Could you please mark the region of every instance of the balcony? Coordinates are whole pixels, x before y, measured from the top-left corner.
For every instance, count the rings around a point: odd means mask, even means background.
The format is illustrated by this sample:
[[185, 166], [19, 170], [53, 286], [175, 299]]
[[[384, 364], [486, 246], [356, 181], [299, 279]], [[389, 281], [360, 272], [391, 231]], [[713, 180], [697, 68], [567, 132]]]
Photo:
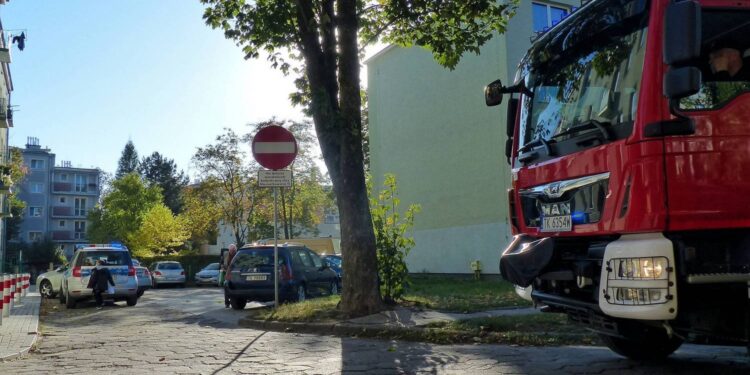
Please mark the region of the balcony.
[[73, 240], [73, 232], [69, 231], [52, 231], [52, 240], [57, 241], [66, 241]]
[[8, 128], [13, 126], [12, 115], [12, 111], [8, 103], [7, 99], [3, 98], [0, 98], [0, 128]]
[[51, 216], [55, 218], [64, 217], [68, 218], [72, 217], [77, 218], [83, 218], [87, 217], [88, 210], [82, 209], [73, 209], [73, 207], [67, 206], [52, 206], [52, 214]]
[[54, 182], [53, 185], [53, 191], [54, 193], [61, 192], [72, 192], [73, 190], [73, 186], [71, 183], [59, 182]]
[[72, 207], [64, 206], [54, 206], [52, 209], [52, 213], [53, 217], [66, 217], [73, 216], [73, 211]]

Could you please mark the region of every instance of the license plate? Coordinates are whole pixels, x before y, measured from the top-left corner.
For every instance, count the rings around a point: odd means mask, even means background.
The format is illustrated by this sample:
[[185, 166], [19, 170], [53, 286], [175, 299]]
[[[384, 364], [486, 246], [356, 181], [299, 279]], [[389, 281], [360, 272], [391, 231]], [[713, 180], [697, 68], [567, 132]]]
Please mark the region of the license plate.
[[551, 216], [543, 217], [541, 231], [544, 232], [557, 232], [572, 231], [572, 221], [570, 215], [564, 215], [562, 216]]
[[247, 281], [263, 281], [267, 280], [267, 275], [249, 275], [245, 277]]

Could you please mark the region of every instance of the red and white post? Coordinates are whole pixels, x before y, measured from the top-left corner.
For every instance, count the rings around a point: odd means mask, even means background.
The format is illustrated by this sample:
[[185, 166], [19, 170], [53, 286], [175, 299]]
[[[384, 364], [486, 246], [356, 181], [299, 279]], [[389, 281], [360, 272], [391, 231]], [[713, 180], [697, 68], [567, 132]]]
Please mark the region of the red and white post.
[[5, 277], [4, 275], [0, 275], [0, 325], [1, 327], [4, 313], [4, 301], [5, 287], [5, 283], [4, 281]]
[[20, 274], [16, 274], [15, 287], [15, 298], [14, 302], [16, 303], [20, 303], [21, 298], [22, 286], [22, 275]]
[[30, 275], [31, 274], [27, 273], [25, 279], [24, 291], [23, 295], [24, 297], [28, 295], [28, 293], [30, 286]]
[[15, 292], [15, 285], [14, 283], [15, 279], [15, 275], [13, 274], [9, 274], [6, 283], [6, 291], [10, 291], [8, 293], [8, 297], [6, 300], [6, 306], [8, 306], [8, 314], [5, 316], [8, 317], [13, 308]]

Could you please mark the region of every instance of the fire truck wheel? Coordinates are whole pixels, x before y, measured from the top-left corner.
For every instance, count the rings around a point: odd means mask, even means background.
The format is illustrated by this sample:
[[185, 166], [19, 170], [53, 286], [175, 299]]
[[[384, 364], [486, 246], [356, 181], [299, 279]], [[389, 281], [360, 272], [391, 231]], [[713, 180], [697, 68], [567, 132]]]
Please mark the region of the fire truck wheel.
[[643, 336], [638, 338], [624, 338], [605, 335], [600, 336], [603, 342], [614, 352], [621, 355], [634, 360], [661, 360], [667, 357], [680, 347], [683, 341], [679, 338], [675, 336], [670, 338], [663, 332]]

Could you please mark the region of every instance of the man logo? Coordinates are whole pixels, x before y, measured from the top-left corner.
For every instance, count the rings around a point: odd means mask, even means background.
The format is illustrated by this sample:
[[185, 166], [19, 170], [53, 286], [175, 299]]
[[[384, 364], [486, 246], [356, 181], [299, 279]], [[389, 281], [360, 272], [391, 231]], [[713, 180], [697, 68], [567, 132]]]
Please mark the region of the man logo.
[[554, 183], [547, 186], [544, 190], [544, 192], [548, 197], [553, 198], [557, 198], [561, 196], [562, 195], [561, 190], [561, 183]]

